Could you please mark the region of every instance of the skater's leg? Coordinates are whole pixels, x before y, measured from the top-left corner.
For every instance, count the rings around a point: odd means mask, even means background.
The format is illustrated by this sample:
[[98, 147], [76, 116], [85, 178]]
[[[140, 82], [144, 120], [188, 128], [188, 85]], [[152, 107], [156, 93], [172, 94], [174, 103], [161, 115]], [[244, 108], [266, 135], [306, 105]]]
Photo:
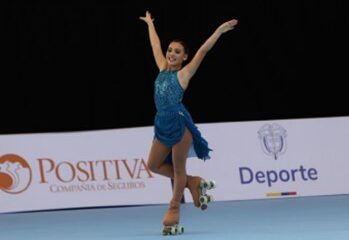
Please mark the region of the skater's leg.
[[180, 202], [183, 196], [184, 190], [187, 184], [186, 163], [187, 158], [190, 147], [192, 143], [192, 136], [190, 132], [186, 127], [182, 138], [179, 143], [173, 146], [172, 153], [173, 162], [174, 182], [173, 196], [172, 200], [178, 202]]
[[[171, 151], [171, 149], [166, 146], [156, 139], [154, 139], [151, 148], [148, 158], [147, 165], [150, 170], [155, 173], [168, 177], [172, 179], [174, 178], [174, 174], [173, 165], [171, 164], [164, 163], [165, 158], [166, 158]], [[186, 187], [190, 188], [190, 184], [189, 182], [190, 176], [188, 176], [188, 182]], [[193, 185], [192, 183], [191, 186]]]
[[173, 170], [173, 166], [170, 164], [164, 163], [165, 158], [166, 158], [171, 151], [171, 149], [163, 144], [158, 140], [154, 139], [149, 155], [147, 163], [148, 168], [153, 172], [173, 179], [174, 175]]
[[175, 225], [179, 223], [180, 213], [180, 202], [183, 196], [184, 190], [187, 183], [186, 166], [186, 161], [189, 149], [192, 142], [192, 136], [189, 130], [185, 128], [184, 134], [180, 142], [175, 145], [172, 149], [173, 169], [174, 174], [174, 178], [173, 196], [168, 209], [164, 217], [163, 222], [164, 226], [170, 226]]

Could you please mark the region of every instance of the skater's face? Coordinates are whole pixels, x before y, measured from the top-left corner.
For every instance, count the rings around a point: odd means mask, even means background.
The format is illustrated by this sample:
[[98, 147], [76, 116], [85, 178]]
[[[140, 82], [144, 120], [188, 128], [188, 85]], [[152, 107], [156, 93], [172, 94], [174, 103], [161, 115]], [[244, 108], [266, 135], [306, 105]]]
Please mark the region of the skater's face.
[[181, 67], [184, 61], [187, 59], [188, 55], [185, 50], [184, 46], [181, 43], [174, 41], [169, 44], [166, 54], [166, 59], [169, 66], [174, 67]]

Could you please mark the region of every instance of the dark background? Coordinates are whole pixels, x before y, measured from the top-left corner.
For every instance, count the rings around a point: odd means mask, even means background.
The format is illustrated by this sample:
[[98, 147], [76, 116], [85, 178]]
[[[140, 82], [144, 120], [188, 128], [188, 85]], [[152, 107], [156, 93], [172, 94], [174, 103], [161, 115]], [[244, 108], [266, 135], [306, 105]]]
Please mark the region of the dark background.
[[223, 0], [212, 1], [182, 0], [170, 1], [162, 0], [142, 1], [138, 0], [58, 1], [41, 1], [8, 1], [0, 4], [3, 10], [2, 45], [2, 69], [0, 103], [1, 118], [0, 133], [56, 132], [121, 128], [152, 125], [155, 112], [153, 100], [153, 83], [158, 72], [150, 47], [146, 24], [139, 19], [147, 10], [151, 11], [164, 50], [173, 38], [182, 38], [188, 43], [192, 55], [220, 24], [232, 18], [237, 18], [239, 23], [236, 29], [223, 35], [208, 54], [191, 82], [183, 100], [196, 123], [345, 116], [349, 116], [347, 55], [348, 11], [344, 0], [318, 1]]

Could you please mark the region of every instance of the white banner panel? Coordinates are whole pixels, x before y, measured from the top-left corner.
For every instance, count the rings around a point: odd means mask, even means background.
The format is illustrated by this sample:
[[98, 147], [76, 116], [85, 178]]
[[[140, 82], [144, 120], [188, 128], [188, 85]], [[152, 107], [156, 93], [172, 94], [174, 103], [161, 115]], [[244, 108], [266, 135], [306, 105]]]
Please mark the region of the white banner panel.
[[146, 163], [153, 136], [153, 127], [148, 127], [127, 129], [66, 133], [4, 135], [0, 137], [0, 212], [25, 211], [31, 210], [120, 205], [154, 204], [170, 202], [172, 193], [170, 180], [150, 172], [146, 167]]
[[[343, 194], [349, 194], [349, 117], [328, 118], [262, 121], [207, 124], [198, 125], [213, 150], [211, 159], [205, 162], [188, 159], [188, 174], [199, 175], [205, 178], [216, 180], [217, 188], [207, 192], [217, 200], [231, 200], [258, 199], [276, 197], [303, 196]], [[186, 191], [185, 197], [186, 201], [192, 201], [189, 191]]]
[[[168, 203], [172, 194], [169, 180], [150, 172], [145, 165], [153, 136], [153, 127], [99, 131], [64, 133], [0, 135], [0, 212], [25, 211], [47, 209], [124, 205]], [[349, 117], [329, 118], [263, 121], [247, 122], [197, 124], [213, 151], [211, 155], [212, 159], [205, 162], [194, 158], [188, 160], [188, 173], [215, 180], [219, 186], [211, 192], [216, 200], [233, 200], [256, 199], [275, 197], [349, 194], [348, 179], [349, 159]], [[185, 196], [186, 201], [193, 201], [187, 190]]]

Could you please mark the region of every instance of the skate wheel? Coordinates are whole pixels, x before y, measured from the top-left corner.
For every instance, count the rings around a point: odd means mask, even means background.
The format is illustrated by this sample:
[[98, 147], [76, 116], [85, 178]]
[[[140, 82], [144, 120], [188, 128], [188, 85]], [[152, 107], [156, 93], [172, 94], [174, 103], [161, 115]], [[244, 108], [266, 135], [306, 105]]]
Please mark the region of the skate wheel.
[[183, 226], [179, 226], [177, 230], [178, 234], [183, 234], [184, 232], [184, 227]]
[[207, 189], [209, 184], [208, 183], [206, 180], [202, 180], [200, 184], [201, 189]]
[[175, 226], [164, 226], [162, 233], [164, 235], [175, 235], [177, 231], [177, 227]]
[[170, 234], [172, 235], [176, 235], [177, 231], [177, 227], [171, 227]]
[[200, 200], [199, 198], [201, 204], [208, 204], [208, 203], [213, 201], [213, 197], [210, 195], [204, 195], [200, 196]]
[[217, 188], [216, 187], [216, 182], [213, 180], [211, 180], [210, 183], [210, 188], [209, 189]]
[[203, 180], [200, 185], [201, 189], [208, 190], [212, 189], [216, 187], [216, 182], [212, 180]]
[[205, 204], [201, 204], [201, 208], [200, 206], [201, 210], [206, 210], [208, 207], [208, 205], [204, 203]]
[[169, 234], [169, 232], [167, 228], [168, 227], [164, 227], [162, 231], [162, 235], [164, 235], [164, 236]]

